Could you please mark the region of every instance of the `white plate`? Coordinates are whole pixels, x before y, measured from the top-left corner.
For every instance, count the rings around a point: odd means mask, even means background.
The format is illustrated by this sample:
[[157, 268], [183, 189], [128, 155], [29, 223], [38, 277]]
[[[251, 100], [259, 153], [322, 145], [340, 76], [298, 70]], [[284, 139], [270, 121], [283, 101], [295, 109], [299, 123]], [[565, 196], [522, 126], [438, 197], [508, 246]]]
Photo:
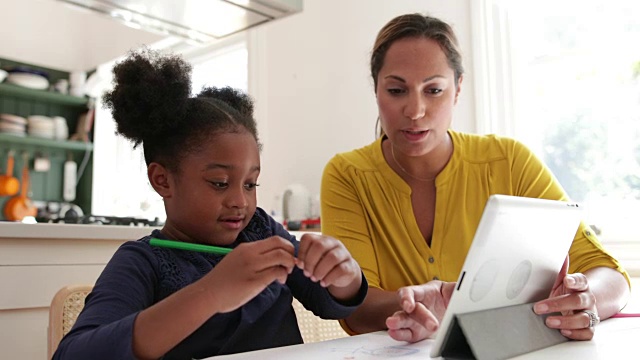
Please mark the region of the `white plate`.
[[18, 135], [22, 136], [26, 135], [26, 132], [23, 130], [8, 129], [2, 128], [0, 126], [0, 133], [10, 134], [14, 135]]
[[24, 125], [14, 124], [9, 122], [5, 122], [1, 120], [0, 121], [0, 130], [9, 130], [25, 132], [25, 127]]
[[44, 77], [39, 75], [27, 73], [11, 73], [6, 77], [6, 82], [16, 85], [29, 88], [43, 90], [48, 88], [49, 84], [48, 80]]
[[12, 132], [4, 131], [0, 131], [0, 133], [9, 135], [21, 137], [25, 137], [27, 135], [24, 133]]
[[5, 114], [0, 114], [0, 119], [9, 121], [10, 122], [17, 124], [22, 124], [26, 125], [27, 124], [27, 120], [23, 117], [21, 117], [16, 115], [10, 114], [3, 113]]
[[55, 134], [53, 130], [48, 131], [36, 130], [29, 129], [27, 133], [32, 136], [40, 137], [45, 138], [54, 138], [55, 136]]
[[31, 122], [48, 123], [53, 123], [53, 118], [47, 116], [41, 115], [32, 115], [27, 118], [27, 119], [31, 124]]

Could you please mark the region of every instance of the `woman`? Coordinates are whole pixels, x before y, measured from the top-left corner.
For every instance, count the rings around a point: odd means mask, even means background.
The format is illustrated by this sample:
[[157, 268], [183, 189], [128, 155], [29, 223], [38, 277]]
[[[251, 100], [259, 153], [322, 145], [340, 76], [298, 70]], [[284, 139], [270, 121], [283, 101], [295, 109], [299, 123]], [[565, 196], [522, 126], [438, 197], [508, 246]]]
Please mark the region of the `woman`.
[[[379, 112], [381, 137], [368, 146], [335, 156], [325, 167], [321, 191], [322, 233], [342, 240], [361, 266], [369, 283], [369, 290], [363, 305], [341, 323], [352, 334], [388, 329], [391, 336], [398, 340], [417, 341], [430, 336], [437, 330], [470, 245], [486, 201], [492, 193], [567, 201], [568, 197], [548, 169], [521, 143], [507, 138], [459, 133], [450, 129], [453, 111], [461, 90], [464, 72], [456, 37], [450, 26], [438, 19], [418, 14], [397, 16], [379, 31], [371, 56], [371, 70]], [[535, 304], [534, 310], [539, 314], [561, 311], [562, 316], [548, 316], [546, 326], [558, 329], [569, 339], [586, 340], [592, 338], [597, 317], [604, 319], [616, 314], [625, 304], [629, 294], [628, 276], [617, 261], [604, 250], [588, 226], [582, 222], [570, 249], [569, 276], [564, 274], [548, 299]]]

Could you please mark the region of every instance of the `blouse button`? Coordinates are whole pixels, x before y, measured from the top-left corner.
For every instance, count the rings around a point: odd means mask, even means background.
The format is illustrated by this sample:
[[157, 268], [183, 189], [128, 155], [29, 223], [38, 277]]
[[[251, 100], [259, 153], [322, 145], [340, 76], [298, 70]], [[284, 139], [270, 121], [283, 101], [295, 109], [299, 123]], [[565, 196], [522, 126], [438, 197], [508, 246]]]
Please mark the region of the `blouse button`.
[[428, 261], [430, 262], [428, 263], [434, 263], [435, 259], [433, 257], [429, 257]]

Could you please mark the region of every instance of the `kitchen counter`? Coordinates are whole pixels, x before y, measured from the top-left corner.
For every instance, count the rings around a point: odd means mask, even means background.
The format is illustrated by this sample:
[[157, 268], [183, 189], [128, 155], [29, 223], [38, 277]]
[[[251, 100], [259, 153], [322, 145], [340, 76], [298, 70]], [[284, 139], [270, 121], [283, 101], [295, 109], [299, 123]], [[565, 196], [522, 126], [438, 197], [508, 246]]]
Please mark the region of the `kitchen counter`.
[[30, 224], [0, 221], [0, 302], [0, 347], [3, 351], [2, 358], [21, 359], [45, 359], [47, 352], [47, 331], [49, 306], [56, 292], [65, 285], [76, 284], [93, 284], [119, 246], [126, 241], [136, 240], [148, 234], [158, 227], [137, 227], [118, 225], [101, 225], [46, 223]]
[[136, 240], [148, 234], [154, 229], [161, 229], [158, 227], [144, 227], [117, 225], [66, 224], [58, 223], [47, 223], [27, 224], [16, 222], [0, 222], [0, 241], [4, 238], [18, 238], [22, 239], [27, 238], [62, 239], [83, 239], [106, 240]]

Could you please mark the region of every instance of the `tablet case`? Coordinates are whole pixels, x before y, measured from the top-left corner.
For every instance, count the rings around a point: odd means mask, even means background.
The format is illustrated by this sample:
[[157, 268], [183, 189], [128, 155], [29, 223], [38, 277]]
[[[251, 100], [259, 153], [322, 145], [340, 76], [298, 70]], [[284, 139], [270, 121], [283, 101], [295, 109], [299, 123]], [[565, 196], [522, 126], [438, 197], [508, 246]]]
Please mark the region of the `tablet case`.
[[558, 344], [569, 340], [556, 329], [548, 328], [545, 324], [546, 317], [555, 314], [538, 315], [533, 312], [533, 303], [522, 304], [455, 315], [452, 331], [443, 348], [442, 357], [446, 359], [469, 359], [488, 360], [505, 359]]
[[[475, 317], [468, 314], [477, 312], [476, 317], [485, 312], [489, 314], [494, 310], [542, 300], [548, 296], [571, 245], [582, 216], [582, 210], [578, 204], [542, 199], [525, 198], [503, 195], [491, 195], [487, 202], [458, 280], [430, 352], [431, 357], [441, 356], [445, 345], [449, 343], [454, 320], [468, 343], [471, 353], [483, 354], [483, 349], [496, 352], [490, 358], [495, 359], [508, 338], [516, 335], [511, 331], [497, 328], [496, 318], [486, 324], [482, 319], [476, 324], [483, 330], [477, 335], [470, 320], [464, 321]], [[483, 347], [483, 336], [495, 337], [499, 345]], [[516, 323], [509, 323], [508, 328], [519, 329]], [[526, 349], [525, 345], [519, 344], [518, 348]], [[538, 316], [526, 310], [527, 315]], [[497, 330], [505, 330], [496, 335]], [[506, 316], [499, 316], [506, 321]]]

